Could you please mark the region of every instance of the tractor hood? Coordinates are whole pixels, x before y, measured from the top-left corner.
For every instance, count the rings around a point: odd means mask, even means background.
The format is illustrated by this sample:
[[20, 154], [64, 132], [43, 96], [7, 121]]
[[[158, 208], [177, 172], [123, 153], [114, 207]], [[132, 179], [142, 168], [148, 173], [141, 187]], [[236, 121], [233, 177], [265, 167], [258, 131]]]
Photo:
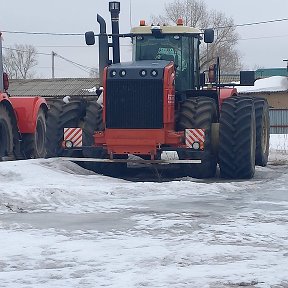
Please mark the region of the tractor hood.
[[164, 68], [172, 62], [164, 60], [143, 60], [141, 61], [130, 62], [113, 64], [108, 67], [107, 75], [107, 79], [148, 79], [159, 79], [163, 79]]

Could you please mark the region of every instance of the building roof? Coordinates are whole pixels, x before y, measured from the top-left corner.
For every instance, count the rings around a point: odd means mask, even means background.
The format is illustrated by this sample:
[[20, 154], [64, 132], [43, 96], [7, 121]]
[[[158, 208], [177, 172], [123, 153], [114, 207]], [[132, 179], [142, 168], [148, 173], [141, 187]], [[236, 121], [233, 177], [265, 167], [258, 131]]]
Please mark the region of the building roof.
[[[51, 97], [74, 96], [91, 96], [95, 95], [95, 88], [93, 92], [92, 88], [99, 85], [99, 79], [91, 78], [58, 78], [56, 79], [16, 79], [10, 80], [10, 83], [8, 91], [11, 96], [34, 96]], [[91, 89], [91, 91], [87, 90]]]
[[288, 76], [288, 69], [286, 68], [263, 68], [255, 71], [255, 75], [256, 79], [269, 77], [276, 76]]

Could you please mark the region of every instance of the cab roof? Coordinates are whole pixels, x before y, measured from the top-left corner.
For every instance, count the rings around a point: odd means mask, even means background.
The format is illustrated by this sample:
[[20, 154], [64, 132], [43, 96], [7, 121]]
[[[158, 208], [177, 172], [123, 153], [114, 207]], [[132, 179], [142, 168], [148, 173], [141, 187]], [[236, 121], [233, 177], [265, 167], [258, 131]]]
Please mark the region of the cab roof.
[[[200, 30], [196, 28], [185, 26], [158, 26], [158, 25], [155, 27], [160, 27], [160, 30], [161, 28], [163, 34], [193, 34], [198, 35], [202, 33], [201, 30]], [[148, 26], [138, 26], [131, 29], [131, 33], [134, 34], [152, 34], [151, 28], [155, 26], [150, 26], [146, 25]]]

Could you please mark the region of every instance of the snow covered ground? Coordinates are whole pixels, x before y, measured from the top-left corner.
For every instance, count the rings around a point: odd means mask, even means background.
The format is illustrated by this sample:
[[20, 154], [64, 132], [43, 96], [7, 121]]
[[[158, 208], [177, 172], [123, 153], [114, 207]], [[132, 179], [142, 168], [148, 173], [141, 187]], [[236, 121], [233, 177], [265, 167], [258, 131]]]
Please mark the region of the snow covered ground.
[[175, 179], [165, 182], [133, 182], [101, 176], [81, 168], [75, 164], [57, 159], [0, 162], [0, 287], [10, 288], [93, 287], [180, 287], [271, 287], [275, 288], [288, 287], [288, 165], [287, 136], [271, 135], [271, 155], [268, 167], [258, 168], [254, 179], [247, 181], [225, 181], [217, 178], [209, 181], [202, 181], [189, 178]]

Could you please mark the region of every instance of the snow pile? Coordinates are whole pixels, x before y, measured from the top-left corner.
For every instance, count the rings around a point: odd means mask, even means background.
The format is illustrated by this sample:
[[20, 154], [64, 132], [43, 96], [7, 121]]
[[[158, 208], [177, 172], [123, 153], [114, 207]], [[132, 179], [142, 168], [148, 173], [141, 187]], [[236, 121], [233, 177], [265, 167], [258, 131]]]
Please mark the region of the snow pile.
[[272, 76], [274, 77], [270, 77], [256, 80], [254, 86], [243, 86], [237, 87], [237, 91], [240, 93], [253, 92], [271, 92], [288, 91], [288, 77], [280, 76]]
[[[86, 170], [73, 163], [56, 159], [37, 159], [9, 162], [0, 162], [0, 244], [2, 248], [0, 256], [0, 286], [5, 288], [52, 287], [82, 287], [86, 288], [103, 287], [125, 288], [130, 287], [186, 288], [231, 287], [253, 287], [258, 288], [287, 287], [288, 263], [288, 233], [287, 166], [273, 165], [266, 167], [257, 167], [255, 178], [250, 180], [236, 181], [217, 179], [202, 181], [187, 177], [161, 183], [145, 182], [134, 182], [102, 176]], [[285, 147], [287, 136], [272, 135], [270, 148], [276, 150], [280, 147]], [[282, 154], [278, 153], [279, 160]]]
[[273, 150], [275, 150], [281, 152], [287, 152], [288, 154], [288, 135], [286, 134], [271, 134], [270, 137], [270, 151]]
[[88, 91], [90, 93], [95, 93], [97, 89], [95, 86], [89, 89], [81, 89], [84, 91]]

